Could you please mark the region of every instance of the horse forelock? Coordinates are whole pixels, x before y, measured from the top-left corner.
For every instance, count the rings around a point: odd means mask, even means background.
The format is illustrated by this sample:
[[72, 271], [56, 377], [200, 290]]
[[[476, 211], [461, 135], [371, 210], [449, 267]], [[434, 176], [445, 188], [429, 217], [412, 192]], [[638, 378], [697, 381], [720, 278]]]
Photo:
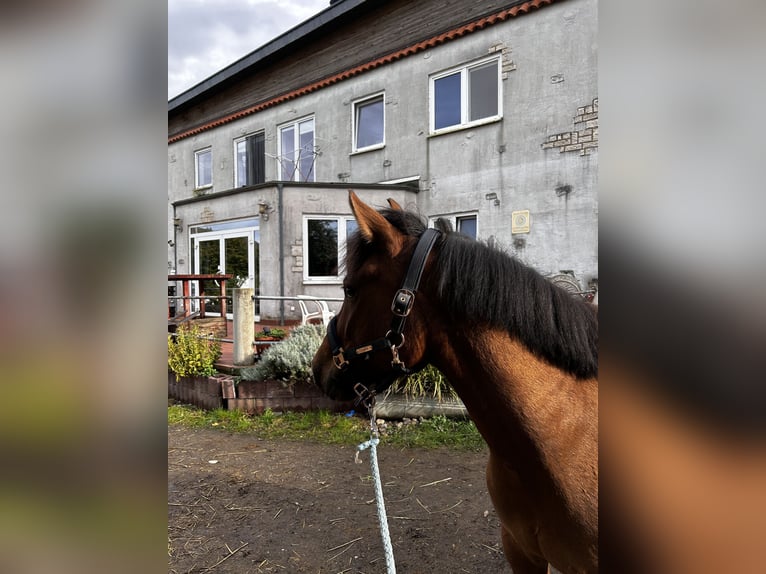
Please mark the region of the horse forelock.
[[[387, 208], [379, 211], [396, 229], [406, 236], [418, 237], [424, 232], [427, 227], [426, 223], [420, 216], [408, 211]], [[369, 243], [363, 238], [359, 232], [355, 232], [348, 240], [347, 245], [345, 268], [346, 271], [358, 269], [375, 251], [376, 247], [373, 243]]]
[[[440, 226], [442, 236], [434, 247], [437, 295], [445, 313], [471, 327], [485, 326], [504, 328], [533, 352], [557, 367], [579, 378], [596, 377], [598, 372], [598, 323], [596, 307], [554, 285], [539, 273], [503, 251], [450, 230], [448, 226]], [[384, 209], [379, 212], [403, 234], [418, 238], [427, 227], [426, 222], [417, 214], [405, 210]], [[374, 251], [376, 246], [366, 243], [357, 232], [348, 242], [346, 269], [358, 269]]]

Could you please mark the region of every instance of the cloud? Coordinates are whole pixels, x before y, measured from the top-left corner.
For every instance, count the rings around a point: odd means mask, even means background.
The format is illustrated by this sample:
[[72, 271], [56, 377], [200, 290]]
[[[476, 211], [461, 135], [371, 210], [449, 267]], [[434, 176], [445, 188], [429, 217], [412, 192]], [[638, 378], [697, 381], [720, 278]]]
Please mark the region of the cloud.
[[267, 0], [218, 0], [214, 2], [203, 0], [170, 0], [168, 4], [168, 97], [174, 97], [270, 41], [282, 33], [301, 23], [329, 5], [328, 0], [297, 0], [290, 2]]

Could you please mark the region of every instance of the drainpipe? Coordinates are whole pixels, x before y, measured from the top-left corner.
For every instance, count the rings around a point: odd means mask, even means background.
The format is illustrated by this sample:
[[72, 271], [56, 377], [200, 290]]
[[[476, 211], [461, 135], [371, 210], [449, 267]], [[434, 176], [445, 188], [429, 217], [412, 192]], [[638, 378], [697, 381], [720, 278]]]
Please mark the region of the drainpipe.
[[[280, 297], [284, 297], [285, 293], [284, 262], [284, 227], [283, 204], [283, 184], [279, 181], [277, 184], [278, 196], [278, 217], [279, 249], [279, 266], [280, 288]], [[284, 300], [280, 300], [280, 321], [281, 325], [285, 325], [285, 313]]]
[[175, 225], [175, 221], [177, 217], [176, 211], [176, 207], [177, 206], [173, 205], [173, 223], [172, 227], [173, 233], [173, 270], [175, 274], [178, 274], [178, 256], [177, 258], [178, 250], [178, 243], [177, 236], [179, 232]]

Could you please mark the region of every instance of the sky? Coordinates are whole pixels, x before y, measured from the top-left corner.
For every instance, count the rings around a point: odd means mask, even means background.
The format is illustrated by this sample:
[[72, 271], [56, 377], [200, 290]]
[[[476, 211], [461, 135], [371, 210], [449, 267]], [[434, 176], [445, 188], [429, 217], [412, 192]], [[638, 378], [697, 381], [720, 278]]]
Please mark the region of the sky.
[[329, 6], [329, 0], [168, 0], [168, 100], [183, 92]]

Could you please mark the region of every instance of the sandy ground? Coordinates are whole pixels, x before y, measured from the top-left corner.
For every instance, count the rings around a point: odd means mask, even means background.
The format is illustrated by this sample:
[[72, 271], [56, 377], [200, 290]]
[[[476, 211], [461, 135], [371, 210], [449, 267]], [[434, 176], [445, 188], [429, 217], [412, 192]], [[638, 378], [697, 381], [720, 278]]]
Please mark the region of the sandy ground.
[[[174, 425], [168, 428], [168, 463], [169, 573], [254, 573], [369, 574], [386, 572], [367, 451], [361, 455], [362, 465], [354, 462], [355, 445], [329, 446], [300, 442], [262, 440], [251, 434], [231, 434], [217, 429], [190, 429]], [[487, 453], [469, 453], [446, 450], [399, 449], [387, 446], [384, 439], [379, 448], [379, 460], [398, 574], [511, 573], [501, 551], [498, 521], [488, 496], [484, 475]]]

